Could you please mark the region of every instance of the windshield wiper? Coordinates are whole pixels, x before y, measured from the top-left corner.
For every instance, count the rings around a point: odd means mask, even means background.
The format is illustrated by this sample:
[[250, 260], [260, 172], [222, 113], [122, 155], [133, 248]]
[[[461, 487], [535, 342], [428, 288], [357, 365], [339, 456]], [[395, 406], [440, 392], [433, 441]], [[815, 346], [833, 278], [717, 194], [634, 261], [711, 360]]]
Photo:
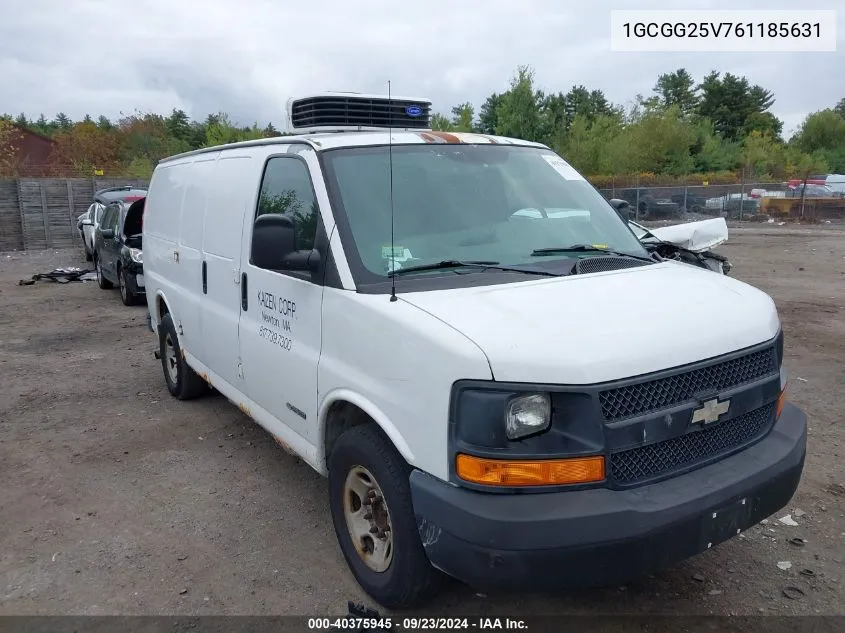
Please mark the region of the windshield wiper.
[[536, 249], [530, 254], [533, 256], [545, 256], [568, 252], [600, 252], [623, 257], [628, 257], [644, 261], [655, 262], [652, 258], [606, 248], [603, 248], [587, 244], [575, 244], [564, 247], [552, 247]]
[[388, 273], [388, 276], [395, 276], [413, 272], [442, 269], [463, 268], [467, 267], [472, 268], [520, 272], [522, 273], [556, 277], [561, 274], [549, 271], [511, 266], [501, 265], [497, 262], [491, 261], [476, 260], [472, 261], [450, 260], [443, 260], [433, 263], [416, 265], [398, 269]]

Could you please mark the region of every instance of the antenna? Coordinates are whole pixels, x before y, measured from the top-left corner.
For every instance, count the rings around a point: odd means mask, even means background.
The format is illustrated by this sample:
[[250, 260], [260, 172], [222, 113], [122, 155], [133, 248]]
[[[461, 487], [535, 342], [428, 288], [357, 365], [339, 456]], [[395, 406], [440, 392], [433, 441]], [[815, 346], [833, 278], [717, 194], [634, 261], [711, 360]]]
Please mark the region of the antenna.
[[393, 184], [392, 138], [392, 114], [391, 83], [388, 79], [388, 107], [389, 113], [387, 118], [389, 139], [388, 147], [389, 151], [389, 167], [390, 183], [389, 187], [390, 203], [391, 235], [390, 243], [391, 253], [391, 292], [390, 301], [394, 302], [397, 300], [395, 288], [395, 274], [396, 270], [395, 265], [394, 224], [394, 207]]

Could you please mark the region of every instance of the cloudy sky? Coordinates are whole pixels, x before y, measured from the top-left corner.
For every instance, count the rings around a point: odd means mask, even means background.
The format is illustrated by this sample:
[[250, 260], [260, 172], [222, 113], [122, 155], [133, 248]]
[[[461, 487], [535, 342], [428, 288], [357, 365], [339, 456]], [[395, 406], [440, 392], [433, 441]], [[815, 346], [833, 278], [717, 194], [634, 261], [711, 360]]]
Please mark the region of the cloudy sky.
[[[272, 121], [281, 128], [286, 99], [291, 95], [328, 89], [383, 93], [390, 78], [394, 94], [429, 97], [442, 113], [463, 100], [479, 105], [491, 92], [505, 90], [518, 64], [533, 66], [539, 88], [566, 91], [575, 83], [602, 90], [613, 103], [629, 103], [637, 93], [649, 94], [658, 75], [685, 66], [697, 80], [712, 69], [740, 74], [776, 93], [773, 112], [785, 122], [784, 132], [789, 135], [808, 112], [832, 106], [845, 95], [845, 10], [838, 11], [837, 53], [631, 53], [610, 51], [610, 10], [614, 8], [793, 9], [804, 5], [793, 0], [663, 1], [469, 0], [429, 0], [425, 2], [324, 0], [70, 0], [5, 0], [0, 25], [0, 111], [52, 118], [60, 110], [77, 119], [85, 114], [114, 116], [135, 110], [169, 113], [174, 106], [201, 120], [208, 112], [225, 111], [240, 123]], [[806, 9], [835, 9], [841, 0], [813, 0]]]

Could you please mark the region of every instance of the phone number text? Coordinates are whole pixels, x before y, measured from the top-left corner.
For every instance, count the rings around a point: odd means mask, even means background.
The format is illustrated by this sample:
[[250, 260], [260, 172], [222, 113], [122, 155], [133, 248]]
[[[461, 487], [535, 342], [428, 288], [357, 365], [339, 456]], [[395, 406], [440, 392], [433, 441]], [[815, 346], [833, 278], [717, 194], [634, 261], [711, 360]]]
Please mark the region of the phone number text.
[[286, 351], [290, 351], [292, 346], [292, 339], [288, 338], [269, 328], [261, 326], [259, 330], [259, 337], [272, 344], [277, 346]]

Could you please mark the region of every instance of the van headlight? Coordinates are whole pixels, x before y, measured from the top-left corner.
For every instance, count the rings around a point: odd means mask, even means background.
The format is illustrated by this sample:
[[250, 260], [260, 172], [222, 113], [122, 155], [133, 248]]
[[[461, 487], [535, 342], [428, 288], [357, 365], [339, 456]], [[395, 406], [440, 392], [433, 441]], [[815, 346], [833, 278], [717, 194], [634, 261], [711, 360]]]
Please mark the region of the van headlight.
[[507, 437], [512, 440], [517, 439], [543, 431], [549, 428], [551, 416], [551, 401], [549, 393], [534, 393], [513, 398], [507, 404], [505, 414], [505, 424]]
[[135, 248], [130, 248], [129, 250], [130, 256], [133, 261], [137, 263], [142, 263], [142, 250]]

